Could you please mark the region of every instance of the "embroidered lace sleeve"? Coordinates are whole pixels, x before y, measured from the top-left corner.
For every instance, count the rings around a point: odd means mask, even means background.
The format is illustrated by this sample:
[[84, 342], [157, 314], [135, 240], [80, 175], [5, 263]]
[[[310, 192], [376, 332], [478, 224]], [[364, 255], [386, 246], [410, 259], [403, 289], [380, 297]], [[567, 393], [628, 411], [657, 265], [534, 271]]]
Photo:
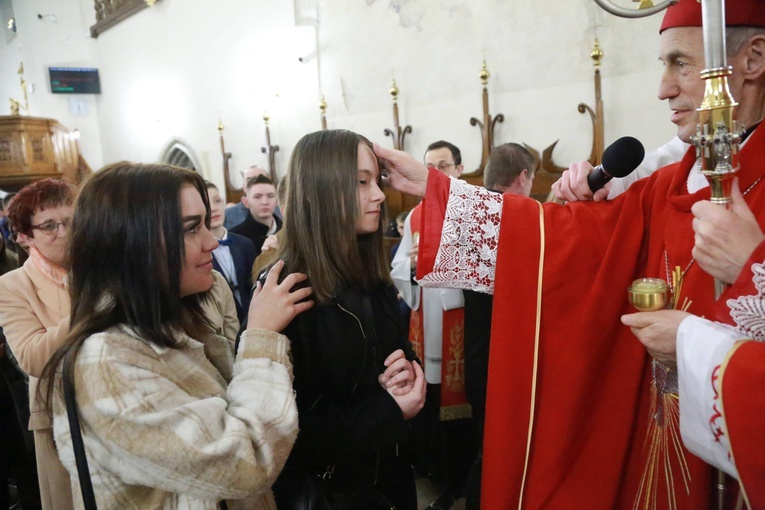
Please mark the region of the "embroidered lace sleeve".
[[761, 263], [756, 263], [751, 265], [752, 279], [757, 295], [743, 295], [733, 299], [728, 299], [726, 303], [730, 310], [730, 315], [734, 322], [738, 331], [747, 336], [753, 339], [761, 342], [765, 341], [765, 264]]
[[439, 247], [432, 272], [424, 276], [418, 283], [425, 287], [468, 289], [486, 293], [493, 293], [502, 208], [502, 195], [479, 187], [470, 185], [458, 179], [451, 179], [450, 190]]

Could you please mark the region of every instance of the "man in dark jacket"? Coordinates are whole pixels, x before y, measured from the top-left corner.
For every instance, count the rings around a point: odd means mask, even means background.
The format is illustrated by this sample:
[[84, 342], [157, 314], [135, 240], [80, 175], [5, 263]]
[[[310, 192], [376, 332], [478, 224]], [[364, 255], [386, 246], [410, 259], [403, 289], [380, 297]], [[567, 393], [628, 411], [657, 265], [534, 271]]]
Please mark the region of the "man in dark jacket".
[[230, 231], [248, 238], [254, 243], [256, 257], [261, 252], [261, 248], [267, 236], [274, 234], [281, 228], [282, 222], [274, 213], [277, 203], [276, 189], [274, 184], [267, 176], [259, 175], [246, 181], [246, 195], [243, 199], [243, 203], [249, 209], [249, 214], [242, 223], [231, 228]]

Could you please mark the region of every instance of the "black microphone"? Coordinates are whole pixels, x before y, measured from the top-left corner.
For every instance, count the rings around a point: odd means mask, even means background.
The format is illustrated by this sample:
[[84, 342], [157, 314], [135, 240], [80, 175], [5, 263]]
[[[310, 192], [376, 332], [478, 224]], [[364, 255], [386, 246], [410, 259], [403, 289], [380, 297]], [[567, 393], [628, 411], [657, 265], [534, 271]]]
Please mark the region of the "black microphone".
[[637, 168], [643, 160], [645, 153], [644, 147], [640, 141], [633, 137], [626, 136], [617, 140], [604, 150], [602, 157], [602, 163], [594, 168], [587, 178], [588, 184], [593, 193], [600, 189], [614, 177], [624, 177], [629, 174]]

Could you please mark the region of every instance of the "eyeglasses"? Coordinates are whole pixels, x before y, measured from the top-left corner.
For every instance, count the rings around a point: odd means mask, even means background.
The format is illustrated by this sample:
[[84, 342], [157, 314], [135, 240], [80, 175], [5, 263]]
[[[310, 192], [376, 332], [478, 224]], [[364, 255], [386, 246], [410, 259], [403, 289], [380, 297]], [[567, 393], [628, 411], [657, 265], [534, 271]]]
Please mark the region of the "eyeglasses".
[[32, 225], [31, 228], [39, 230], [45, 234], [50, 235], [58, 231], [60, 225], [66, 230], [68, 229], [71, 223], [71, 218], [67, 218], [60, 222], [56, 222], [51, 220], [44, 222], [38, 225]]
[[442, 162], [437, 165], [430, 165], [433, 166], [438, 170], [442, 172], [446, 171], [450, 168], [456, 166], [456, 164], [454, 163], [450, 163]]

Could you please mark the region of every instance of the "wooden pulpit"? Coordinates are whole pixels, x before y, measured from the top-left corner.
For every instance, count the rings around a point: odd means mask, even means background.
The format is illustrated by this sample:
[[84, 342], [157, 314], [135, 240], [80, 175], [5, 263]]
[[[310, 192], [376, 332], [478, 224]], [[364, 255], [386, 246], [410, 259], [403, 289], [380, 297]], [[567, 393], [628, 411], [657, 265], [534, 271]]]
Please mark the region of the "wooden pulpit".
[[80, 155], [77, 139], [77, 133], [69, 130], [53, 119], [31, 117], [30, 116], [0, 116], [0, 187], [7, 191], [15, 191], [32, 182], [44, 178], [59, 178], [77, 184], [90, 170]]

